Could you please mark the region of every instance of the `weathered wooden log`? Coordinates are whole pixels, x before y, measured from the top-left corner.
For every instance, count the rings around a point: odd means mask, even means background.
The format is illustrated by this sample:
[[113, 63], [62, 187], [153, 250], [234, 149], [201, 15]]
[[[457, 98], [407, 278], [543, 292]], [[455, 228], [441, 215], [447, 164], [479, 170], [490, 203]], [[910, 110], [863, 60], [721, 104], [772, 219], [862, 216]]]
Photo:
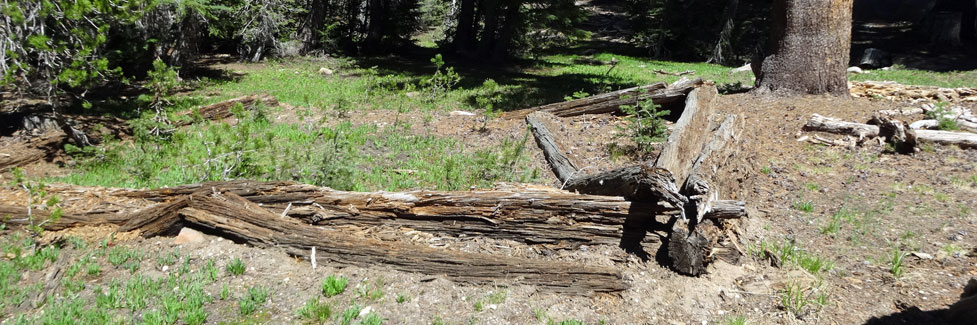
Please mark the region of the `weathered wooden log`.
[[815, 113], [808, 122], [804, 125], [803, 129], [807, 131], [817, 131], [848, 135], [852, 135], [858, 137], [860, 142], [867, 137], [874, 137], [878, 136], [879, 130], [878, 126], [860, 123], [849, 122], [829, 117], [825, 117]]
[[703, 83], [703, 79], [682, 79], [670, 85], [659, 83], [626, 89], [579, 99], [545, 105], [506, 113], [505, 118], [521, 118], [534, 111], [545, 111], [559, 117], [566, 117], [587, 114], [600, 114], [618, 112], [621, 105], [633, 104], [637, 101], [650, 100], [660, 105], [668, 104], [682, 101], [690, 91]]
[[690, 232], [687, 227], [688, 225], [682, 222], [676, 222], [668, 238], [668, 246], [667, 255], [672, 269], [681, 274], [693, 276], [698, 276], [706, 273], [706, 257], [710, 248], [710, 242], [699, 229], [694, 229]]
[[735, 147], [732, 143], [735, 139], [739, 126], [736, 115], [727, 115], [719, 125], [710, 140], [703, 146], [699, 156], [693, 163], [687, 179], [682, 188], [682, 193], [690, 198], [694, 210], [688, 214], [696, 216], [696, 223], [701, 222], [705, 215], [710, 212], [712, 204], [720, 194], [710, 184], [716, 181], [715, 174], [718, 168], [725, 165], [727, 160], [735, 152]]
[[595, 174], [578, 177], [566, 181], [565, 189], [587, 194], [621, 196], [632, 201], [656, 202], [662, 200], [680, 209], [688, 202], [687, 198], [680, 193], [670, 172], [661, 168], [656, 168], [649, 165], [635, 165]]
[[745, 202], [741, 201], [727, 200], [717, 200], [711, 202], [711, 206], [705, 214], [707, 219], [731, 219], [740, 218], [746, 216], [746, 211]]
[[[909, 125], [911, 129], [938, 129], [940, 126], [940, 121], [933, 119], [927, 119], [925, 120], [921, 120], [914, 122]], [[958, 128], [972, 132], [977, 132], [977, 124], [967, 121], [954, 120]]]
[[445, 276], [454, 281], [481, 284], [490, 284], [500, 281], [510, 281], [538, 286], [542, 289], [566, 294], [587, 295], [597, 292], [612, 292], [624, 290], [628, 287], [619, 271], [609, 268], [557, 261], [544, 261], [483, 254], [468, 253], [431, 248], [417, 245], [388, 243], [383, 241], [359, 238], [282, 218], [247, 200], [230, 193], [224, 194], [196, 196], [190, 200], [190, 207], [181, 211], [187, 223], [232, 236], [249, 244], [264, 247], [284, 247], [290, 254], [306, 257], [314, 246], [317, 250], [316, 257], [319, 264], [331, 263], [367, 267], [382, 265], [401, 271]]
[[[812, 117], [803, 128], [809, 131], [816, 131], [840, 134], [847, 134], [865, 137], [875, 137], [879, 136], [879, 126], [859, 123], [848, 122], [815, 114]], [[915, 130], [917, 140], [921, 142], [929, 142], [948, 145], [956, 145], [967, 148], [977, 148], [977, 134], [972, 133], [931, 130]]]
[[[50, 211], [33, 209], [30, 214], [33, 218], [34, 225], [41, 226], [46, 230], [62, 230], [68, 228], [87, 225], [94, 225], [111, 224], [120, 225], [126, 223], [129, 215], [123, 214], [119, 214], [108, 211], [94, 211], [83, 213], [64, 214], [56, 220], [50, 220]], [[23, 206], [11, 205], [7, 201], [0, 205], [0, 220], [12, 229], [18, 229], [21, 227], [31, 225], [27, 208]]]
[[565, 150], [563, 145], [547, 128], [546, 123], [553, 121], [556, 117], [549, 113], [543, 112], [533, 112], [526, 117], [527, 124], [528, 123], [537, 143], [543, 152], [545, 158], [551, 167], [558, 179], [565, 181], [571, 177], [578, 169], [570, 159], [564, 154]]
[[[618, 196], [581, 195], [555, 189], [512, 192], [496, 190], [449, 192], [423, 191], [401, 192], [346, 192], [306, 185], [285, 184], [281, 183], [228, 182], [224, 183], [209, 183], [156, 190], [131, 192], [124, 195], [158, 201], [171, 199], [176, 196], [195, 193], [224, 192], [240, 195], [255, 203], [280, 211], [291, 205], [286, 215], [302, 219], [311, 224], [335, 226], [344, 225], [383, 225], [405, 227], [427, 232], [449, 234], [453, 236], [480, 236], [524, 242], [566, 245], [593, 244], [619, 245], [632, 234], [643, 235], [644, 228], [625, 232], [624, 224], [645, 227], [655, 225], [655, 215], [673, 215], [679, 213], [679, 207], [667, 204], [635, 204]], [[657, 236], [648, 236], [643, 240], [647, 243], [657, 242]]]
[[159, 204], [137, 211], [129, 216], [127, 221], [119, 229], [119, 231], [127, 231], [140, 230], [143, 237], [151, 237], [163, 235], [172, 230], [174, 226], [179, 224], [179, 211], [189, 205], [189, 198], [192, 196], [180, 196], [169, 202]]
[[673, 127], [665, 144], [654, 165], [656, 167], [667, 169], [674, 177], [676, 184], [684, 184], [692, 168], [694, 162], [699, 156], [705, 142], [710, 138], [709, 132], [703, 132], [708, 129], [709, 119], [713, 111], [713, 101], [719, 93], [713, 84], [707, 84], [691, 91], [686, 100], [686, 105], [679, 119]]
[[[275, 98], [269, 95], [250, 95], [235, 98], [221, 102], [201, 107], [191, 112], [191, 118], [195, 117], [204, 120], [221, 120], [233, 116], [231, 108], [239, 104], [246, 110], [252, 110], [259, 104], [266, 106], [277, 106], [278, 102]], [[192, 119], [174, 123], [178, 126], [185, 126], [193, 123]]]
[[23, 166], [38, 161], [46, 159], [50, 160], [60, 151], [63, 144], [67, 141], [67, 137], [64, 133], [58, 132], [49, 132], [45, 136], [33, 138], [25, 142], [17, 143], [13, 143], [6, 146], [0, 147], [0, 170], [12, 167]]

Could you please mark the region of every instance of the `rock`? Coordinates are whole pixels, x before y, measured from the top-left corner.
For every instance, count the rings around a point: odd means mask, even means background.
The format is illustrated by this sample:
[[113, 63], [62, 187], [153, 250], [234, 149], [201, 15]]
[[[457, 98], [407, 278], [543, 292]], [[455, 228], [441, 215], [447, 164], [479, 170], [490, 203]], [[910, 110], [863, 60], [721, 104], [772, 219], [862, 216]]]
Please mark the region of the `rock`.
[[173, 239], [173, 244], [178, 245], [189, 243], [200, 243], [205, 241], [204, 234], [191, 228], [185, 227], [180, 230], [178, 235]]
[[912, 252], [911, 255], [921, 259], [929, 260], [935, 258], [930, 254], [919, 252]]
[[334, 71], [325, 67], [321, 67], [318, 72], [321, 74], [326, 75], [330, 75], [334, 73]]
[[865, 72], [861, 69], [862, 68], [852, 66], [854, 67], [849, 67], [847, 70], [847, 72], [857, 74], [861, 74]]
[[450, 112], [450, 115], [455, 116], [474, 116], [475, 114], [471, 112], [463, 111], [454, 111]]
[[752, 68], [750, 63], [748, 63], [743, 66], [731, 70], [732, 73], [748, 72], [752, 71]]
[[369, 314], [372, 310], [372, 308], [371, 306], [367, 306], [361, 310], [358, 316], [360, 318], [362, 318]]

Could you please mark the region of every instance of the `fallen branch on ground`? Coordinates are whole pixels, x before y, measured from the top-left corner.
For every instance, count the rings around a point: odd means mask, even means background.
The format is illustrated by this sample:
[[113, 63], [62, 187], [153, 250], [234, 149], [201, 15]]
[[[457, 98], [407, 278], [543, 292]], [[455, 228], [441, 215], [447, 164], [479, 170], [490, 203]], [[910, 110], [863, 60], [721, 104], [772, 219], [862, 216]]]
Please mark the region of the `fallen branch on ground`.
[[547, 112], [559, 117], [566, 117], [587, 114], [600, 114], [618, 112], [621, 105], [631, 105], [638, 101], [651, 99], [656, 104], [661, 105], [679, 102], [685, 99], [686, 95], [691, 91], [704, 83], [702, 79], [689, 80], [684, 78], [670, 85], [659, 83], [626, 89], [579, 99], [545, 105], [506, 113], [504, 116], [508, 118], [522, 118], [534, 111], [540, 111]]
[[[879, 126], [860, 123], [848, 122], [834, 118], [826, 117], [814, 113], [811, 118], [805, 125], [803, 129], [807, 131], [816, 131], [847, 135], [858, 136], [862, 143], [865, 138], [871, 138], [878, 137], [880, 132]], [[977, 134], [972, 133], [930, 130], [921, 130], [915, 130], [917, 140], [921, 142], [929, 142], [941, 144], [956, 145], [967, 148], [977, 148]]]

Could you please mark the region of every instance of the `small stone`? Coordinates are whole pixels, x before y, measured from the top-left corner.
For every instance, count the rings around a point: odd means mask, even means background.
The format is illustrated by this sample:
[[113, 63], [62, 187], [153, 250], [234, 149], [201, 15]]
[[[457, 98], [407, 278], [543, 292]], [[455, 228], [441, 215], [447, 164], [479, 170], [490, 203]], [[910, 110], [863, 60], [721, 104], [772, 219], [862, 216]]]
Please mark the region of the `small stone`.
[[165, 265], [162, 267], [162, 271], [164, 272], [168, 271], [169, 267], [170, 266]]
[[189, 243], [198, 243], [205, 242], [204, 235], [198, 231], [187, 227], [183, 227], [180, 231], [178, 235], [173, 239], [173, 244], [179, 245]]
[[358, 316], [361, 318], [366, 316], [367, 315], [372, 311], [372, 307], [371, 306], [367, 306], [361, 310]]
[[857, 67], [849, 67], [847, 70], [847, 72], [857, 74], [861, 74], [865, 72], [861, 69], [862, 68]]
[[475, 114], [471, 112], [463, 111], [456, 111], [458, 110], [450, 112], [450, 115], [455, 116], [474, 116]]
[[319, 69], [319, 73], [325, 75], [330, 75], [334, 73], [334, 71], [330, 69], [323, 67]]

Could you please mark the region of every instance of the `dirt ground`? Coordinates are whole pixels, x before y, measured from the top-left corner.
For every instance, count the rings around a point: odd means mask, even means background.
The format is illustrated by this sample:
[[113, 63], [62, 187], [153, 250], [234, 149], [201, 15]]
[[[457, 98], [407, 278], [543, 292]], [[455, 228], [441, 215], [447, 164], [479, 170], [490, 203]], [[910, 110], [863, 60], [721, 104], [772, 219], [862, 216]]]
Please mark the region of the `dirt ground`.
[[[742, 116], [747, 126], [723, 184], [718, 184], [721, 198], [747, 201], [750, 216], [731, 225], [745, 254], [734, 263], [719, 260], [709, 265], [708, 274], [697, 278], [679, 275], [653, 260], [642, 260], [615, 247], [583, 246], [571, 251], [542, 251], [521, 243], [477, 238], [442, 238], [436, 247], [547, 259], [566, 259], [619, 267], [631, 288], [620, 293], [585, 297], [560, 295], [502, 281], [489, 287], [457, 284], [443, 277], [393, 271], [381, 266], [367, 268], [324, 265], [312, 266], [279, 250], [247, 247], [210, 234], [195, 242], [177, 244], [172, 237], [118, 239], [118, 244], [132, 246], [152, 257], [175, 248], [189, 255], [195, 268], [213, 258], [220, 267], [240, 257], [248, 268], [243, 275], [224, 281], [234, 293], [258, 284], [272, 289], [264, 320], [271, 324], [299, 322], [295, 312], [308, 299], [319, 295], [319, 285], [326, 276], [340, 274], [350, 278], [350, 290], [332, 299], [334, 315], [356, 300], [380, 314], [388, 324], [427, 324], [439, 319], [448, 324], [527, 324], [574, 319], [590, 324], [691, 324], [722, 323], [742, 316], [750, 323], [821, 323], [826, 324], [939, 322], [925, 311], [940, 310], [957, 301], [966, 283], [977, 274], [977, 150], [927, 144], [915, 155], [887, 154], [880, 145], [851, 148], [821, 146], [796, 141], [806, 120], [814, 113], [865, 123], [877, 110], [907, 107], [920, 104], [855, 98], [812, 97], [775, 99], [738, 94], [719, 96], [718, 110]], [[473, 149], [497, 145], [504, 139], [519, 139], [527, 132], [522, 119], [494, 119], [484, 124], [483, 117], [437, 112], [425, 128], [425, 116], [377, 110], [351, 116], [353, 124], [374, 123], [382, 128], [396, 120], [409, 120], [413, 131], [457, 138]], [[835, 262], [834, 268], [822, 277], [827, 296], [823, 309], [795, 317], [781, 307], [781, 291], [790, 284], [817, 282], [814, 276], [791, 265], [773, 266], [770, 260], [749, 254], [762, 242], [788, 242], [808, 252]], [[612, 155], [608, 145], [621, 140], [613, 135], [624, 121], [612, 115], [597, 115], [562, 119], [564, 127], [556, 131], [571, 140], [571, 159], [594, 172], [632, 163], [635, 158]], [[414, 242], [430, 242], [435, 236], [379, 227], [356, 230], [373, 237]], [[214, 300], [208, 322], [233, 321], [237, 315], [233, 300]], [[540, 184], [559, 186], [534, 141], [526, 144], [535, 166], [544, 172]], [[378, 300], [357, 298], [356, 286], [375, 284], [381, 280], [385, 295]], [[889, 263], [894, 251], [917, 252], [905, 258], [905, 273], [894, 278]], [[88, 284], [96, 285], [131, 276], [127, 270], [109, 268]], [[139, 273], [156, 277], [167, 274], [150, 258], [143, 260]], [[852, 217], [842, 220], [834, 232], [822, 231], [839, 211], [849, 211]], [[500, 303], [486, 303], [479, 312], [474, 304], [502, 291], [507, 293]], [[109, 229], [83, 231], [93, 243], [108, 235]], [[59, 167], [48, 163], [26, 168], [55, 175]], [[204, 290], [215, 297], [223, 287], [214, 283]], [[814, 208], [809, 213], [795, 208], [799, 202], [808, 202]], [[27, 274], [29, 281], [41, 281], [43, 270]], [[282, 123], [290, 121], [288, 109], [280, 111]], [[62, 256], [82, 253], [66, 249]], [[398, 294], [409, 298], [398, 303]]]

